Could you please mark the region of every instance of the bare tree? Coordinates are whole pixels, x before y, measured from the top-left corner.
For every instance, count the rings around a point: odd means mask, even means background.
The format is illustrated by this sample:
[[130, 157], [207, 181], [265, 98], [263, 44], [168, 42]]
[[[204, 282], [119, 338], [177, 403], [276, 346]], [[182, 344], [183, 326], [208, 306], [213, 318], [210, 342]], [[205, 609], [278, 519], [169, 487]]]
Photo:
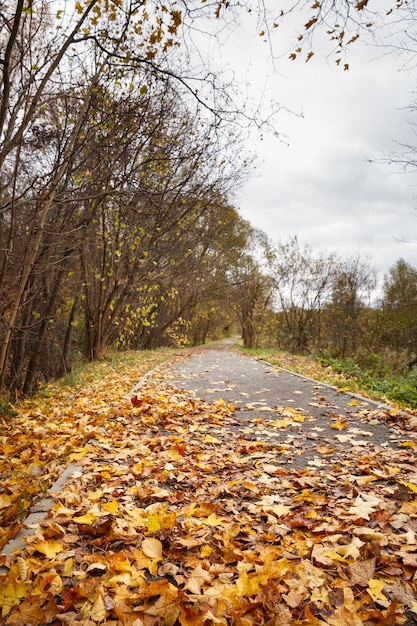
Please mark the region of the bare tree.
[[282, 346], [297, 351], [303, 352], [319, 347], [322, 339], [321, 319], [322, 311], [330, 296], [334, 274], [340, 262], [335, 252], [316, 253], [307, 245], [301, 247], [296, 236], [289, 241], [271, 248], [270, 256], [271, 260], [270, 269], [274, 281], [278, 313], [281, 329], [279, 341]]
[[329, 315], [327, 323], [328, 327], [328, 332], [332, 337], [332, 350], [343, 358], [356, 353], [363, 333], [362, 320], [362, 313], [370, 306], [372, 294], [376, 286], [376, 273], [369, 261], [357, 255], [343, 262], [335, 273], [332, 285], [331, 303], [327, 311]]

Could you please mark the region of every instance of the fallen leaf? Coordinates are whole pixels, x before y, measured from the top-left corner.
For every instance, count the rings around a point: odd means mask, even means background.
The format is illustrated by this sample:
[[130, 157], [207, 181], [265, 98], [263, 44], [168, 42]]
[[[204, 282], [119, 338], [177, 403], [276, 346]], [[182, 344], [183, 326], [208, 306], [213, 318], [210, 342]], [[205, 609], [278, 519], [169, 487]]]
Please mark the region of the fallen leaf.
[[375, 572], [376, 562], [376, 558], [372, 558], [365, 561], [349, 564], [348, 568], [350, 580], [350, 584], [353, 586], [355, 585], [359, 585], [363, 587], [367, 587]]
[[60, 543], [59, 543], [54, 540], [46, 540], [42, 541], [31, 543], [31, 548], [45, 555], [49, 559], [53, 559], [58, 554], [64, 550], [64, 546]]
[[202, 592], [202, 587], [207, 583], [211, 582], [213, 575], [208, 572], [203, 568], [201, 564], [198, 564], [191, 573], [191, 575], [187, 579], [184, 589], [190, 591], [191, 593], [200, 595]]
[[377, 579], [371, 579], [366, 590], [374, 601], [379, 602], [377, 601], [382, 601], [385, 603], [387, 600], [387, 598], [382, 592], [385, 584], [384, 581]]
[[107, 614], [107, 610], [105, 604], [103, 591], [100, 587], [96, 592], [94, 602], [90, 612], [89, 613], [89, 618], [98, 623], [103, 622], [106, 618]]
[[141, 546], [142, 551], [145, 556], [149, 558], [158, 560], [162, 559], [163, 551], [163, 547], [161, 541], [155, 538], [150, 538], [143, 539]]
[[340, 416], [337, 416], [337, 419], [331, 423], [331, 428], [335, 429], [340, 431], [346, 429], [348, 424], [346, 420], [346, 419]]
[[380, 499], [373, 496], [359, 495], [355, 499], [354, 503], [348, 510], [349, 513], [363, 519], [369, 520], [371, 514], [375, 512], [376, 507], [378, 507], [380, 503]]

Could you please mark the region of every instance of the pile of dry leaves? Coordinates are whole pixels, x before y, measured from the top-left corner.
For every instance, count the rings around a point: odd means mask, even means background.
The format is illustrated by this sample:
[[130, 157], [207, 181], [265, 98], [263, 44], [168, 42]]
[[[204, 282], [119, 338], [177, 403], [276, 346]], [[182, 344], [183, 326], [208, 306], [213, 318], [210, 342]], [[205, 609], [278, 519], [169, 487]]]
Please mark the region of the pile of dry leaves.
[[[277, 441], [254, 441], [238, 428], [239, 415], [221, 399], [210, 405], [163, 384], [155, 376], [129, 400], [101, 401], [77, 408], [76, 398], [71, 419], [57, 411], [54, 419], [35, 416], [38, 443], [30, 442], [33, 484], [36, 480], [36, 467], [48, 456], [56, 460], [49, 465], [52, 476], [68, 452], [69, 434], [79, 447], [72, 455], [82, 467], [56, 496], [50, 516], [28, 538], [26, 548], [12, 558], [2, 557], [7, 572], [0, 581], [1, 622], [9, 626], [67, 625], [72, 626], [149, 626], [250, 625], [287, 626], [300, 624], [338, 626], [412, 624], [417, 613], [417, 470], [413, 448], [350, 451], [342, 461], [317, 468], [292, 469], [281, 462], [285, 445]], [[16, 503], [12, 481], [0, 496], [3, 520]], [[15, 459], [29, 455], [23, 437]]]

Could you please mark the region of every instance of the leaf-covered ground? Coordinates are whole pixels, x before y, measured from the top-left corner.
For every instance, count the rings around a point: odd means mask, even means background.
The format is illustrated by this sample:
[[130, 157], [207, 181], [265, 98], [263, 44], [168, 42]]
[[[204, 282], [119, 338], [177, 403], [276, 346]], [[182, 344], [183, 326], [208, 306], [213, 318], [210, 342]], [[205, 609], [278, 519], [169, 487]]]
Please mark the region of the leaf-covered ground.
[[[50, 454], [63, 463], [69, 443], [61, 438], [72, 432], [77, 448], [72, 456], [83, 467], [56, 496], [51, 513], [27, 541], [27, 548], [12, 558], [2, 558], [7, 572], [2, 578], [0, 589], [1, 622], [11, 626], [70, 625], [144, 626], [214, 624], [244, 626], [255, 625], [282, 626], [302, 624], [338, 626], [367, 624], [388, 625], [413, 624], [417, 609], [417, 472], [413, 447], [373, 449], [349, 447], [340, 462], [307, 468], [290, 468], [279, 462], [288, 449], [283, 441], [252, 439], [247, 428], [239, 429], [239, 413], [221, 399], [209, 405], [163, 382], [156, 374], [128, 400], [115, 389], [113, 401], [91, 398], [75, 401], [71, 421], [57, 409], [53, 418], [32, 415], [39, 441], [38, 458]], [[267, 429], [290, 427], [301, 415], [284, 409], [265, 425]], [[2, 495], [3, 511], [7, 511], [14, 493], [11, 481]], [[331, 451], [324, 447], [317, 452], [325, 458]]]
[[96, 430], [107, 423], [107, 417], [119, 403], [122, 396], [128, 393], [143, 375], [165, 360], [173, 356], [174, 351], [156, 352], [127, 354], [112, 365], [108, 362], [93, 364], [91, 368], [78, 373], [78, 378], [74, 386], [65, 386], [60, 383], [46, 387], [40, 394], [19, 404], [14, 411], [0, 412], [0, 549], [18, 532], [22, 521], [28, 514], [32, 505], [44, 494], [69, 463], [77, 458], [78, 453], [94, 434]]

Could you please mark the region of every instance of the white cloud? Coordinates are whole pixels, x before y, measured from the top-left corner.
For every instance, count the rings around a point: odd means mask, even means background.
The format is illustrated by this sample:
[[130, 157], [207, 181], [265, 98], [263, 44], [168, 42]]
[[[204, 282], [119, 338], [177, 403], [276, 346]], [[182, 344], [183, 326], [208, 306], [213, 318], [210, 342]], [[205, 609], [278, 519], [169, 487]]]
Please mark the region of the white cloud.
[[[408, 104], [414, 84], [411, 76], [398, 70], [397, 58], [388, 57], [372, 60], [373, 50], [358, 45], [352, 49], [349, 72], [345, 72], [321, 59], [311, 60], [308, 64], [282, 59], [278, 67], [285, 76], [278, 74], [268, 78], [266, 93], [295, 111], [303, 110], [303, 120], [283, 110], [277, 117], [279, 128], [289, 139], [289, 147], [267, 135], [262, 141], [254, 133], [251, 139], [258, 153], [258, 166], [254, 177], [242, 189], [239, 199], [242, 216], [274, 239], [283, 241], [294, 235], [318, 249], [338, 250], [343, 257], [360, 253], [370, 256], [380, 273], [386, 272], [400, 256], [417, 266], [417, 246], [398, 242], [402, 237], [417, 242], [417, 228], [415, 176], [399, 173], [383, 164], [369, 162], [370, 156], [377, 157], [396, 148], [392, 140], [406, 141], [412, 130], [407, 123], [403, 108]], [[255, 41], [256, 50], [252, 51], [253, 63], [248, 74], [254, 97], [264, 88], [267, 61], [260, 65], [259, 47]], [[248, 48], [234, 44], [229, 49], [229, 59], [238, 75], [246, 75]]]

